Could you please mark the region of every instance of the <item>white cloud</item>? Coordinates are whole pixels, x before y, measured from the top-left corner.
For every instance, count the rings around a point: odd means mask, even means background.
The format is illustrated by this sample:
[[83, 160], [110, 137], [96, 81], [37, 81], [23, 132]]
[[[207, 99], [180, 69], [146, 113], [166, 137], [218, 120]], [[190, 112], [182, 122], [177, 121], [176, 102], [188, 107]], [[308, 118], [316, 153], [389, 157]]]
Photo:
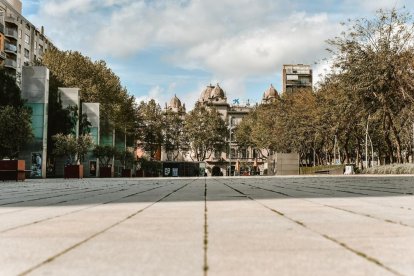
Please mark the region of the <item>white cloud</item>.
[[[36, 25], [45, 25], [47, 34], [60, 48], [78, 50], [94, 58], [132, 58], [138, 53], [151, 53], [151, 49], [158, 48], [166, 49], [167, 55], [162, 59], [174, 66], [186, 69], [201, 69], [220, 81], [221, 85], [229, 94], [229, 98], [237, 98], [247, 97], [246, 84], [247, 79], [273, 75], [281, 70], [283, 63], [305, 63], [312, 64], [327, 56], [325, 40], [338, 34], [340, 29], [338, 20], [368, 14], [380, 8], [400, 7], [404, 5], [413, 6], [409, 1], [368, 0], [364, 1], [346, 0], [339, 2], [323, 1], [328, 7], [306, 1], [259, 0], [77, 0], [39, 0], [39, 12], [31, 17]], [[149, 76], [142, 72], [134, 72], [134, 68], [129, 67], [122, 70], [127, 78], [153, 86], [142, 99], [155, 98], [163, 105], [175, 93], [187, 99], [196, 100], [206, 84], [195, 78], [194, 82], [199, 83], [199, 91], [176, 91], [179, 82], [169, 88], [166, 83], [173, 84], [178, 74]], [[316, 81], [323, 67], [318, 64], [314, 69]]]
[[160, 86], [154, 86], [144, 95], [136, 98], [136, 103], [138, 103], [138, 104], [142, 101], [147, 102], [153, 99], [162, 107], [164, 107], [165, 102], [169, 101], [168, 100], [166, 96], [165, 89]]

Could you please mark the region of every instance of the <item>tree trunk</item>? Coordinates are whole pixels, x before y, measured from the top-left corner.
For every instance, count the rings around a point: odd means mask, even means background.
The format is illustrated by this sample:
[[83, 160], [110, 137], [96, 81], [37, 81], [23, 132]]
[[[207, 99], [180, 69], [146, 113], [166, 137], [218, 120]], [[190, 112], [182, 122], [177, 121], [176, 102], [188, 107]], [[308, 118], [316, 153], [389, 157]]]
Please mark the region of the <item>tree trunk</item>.
[[397, 161], [398, 163], [402, 163], [401, 143], [401, 140], [399, 134], [399, 133], [393, 122], [393, 120], [391, 115], [388, 111], [387, 116], [389, 120], [390, 127], [392, 131], [396, 141], [397, 153]]

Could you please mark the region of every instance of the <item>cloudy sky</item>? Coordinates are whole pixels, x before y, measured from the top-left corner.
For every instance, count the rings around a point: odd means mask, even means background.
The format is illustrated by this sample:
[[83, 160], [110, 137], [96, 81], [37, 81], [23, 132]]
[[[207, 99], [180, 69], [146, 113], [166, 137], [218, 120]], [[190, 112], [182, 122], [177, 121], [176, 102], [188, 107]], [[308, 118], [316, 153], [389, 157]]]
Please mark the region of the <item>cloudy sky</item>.
[[312, 64], [316, 77], [326, 67], [321, 60], [327, 57], [325, 40], [333, 37], [341, 31], [339, 23], [349, 18], [372, 17], [379, 8], [406, 7], [408, 11], [412, 11], [414, 7], [413, 1], [393, 0], [317, 0], [313, 1], [299, 0], [290, 1], [282, 0], [23, 0], [23, 14], [38, 27], [44, 25], [47, 36], [62, 50], [77, 50], [92, 58], [105, 60], [116, 74], [120, 76], [122, 83], [139, 100], [155, 99], [162, 105], [176, 94], [191, 108], [205, 86], [209, 84], [219, 83], [228, 95], [229, 102], [237, 98], [242, 102], [257, 102], [271, 83], [280, 91], [281, 87], [281, 69], [283, 64], [299, 63]]

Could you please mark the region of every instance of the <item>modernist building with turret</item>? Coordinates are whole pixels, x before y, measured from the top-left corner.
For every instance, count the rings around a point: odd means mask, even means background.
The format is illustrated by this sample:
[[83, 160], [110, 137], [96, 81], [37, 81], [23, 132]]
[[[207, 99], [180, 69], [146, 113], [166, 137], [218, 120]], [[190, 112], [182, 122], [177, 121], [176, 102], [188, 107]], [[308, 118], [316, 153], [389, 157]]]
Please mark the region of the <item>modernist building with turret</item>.
[[[253, 108], [249, 103], [243, 105], [239, 104], [229, 104], [226, 93], [219, 84], [213, 85], [209, 84], [200, 94], [197, 103], [210, 108], [214, 108], [220, 113], [222, 118], [228, 125], [233, 135], [227, 141], [228, 145], [224, 151], [217, 151], [211, 154], [210, 158], [204, 161], [206, 163], [207, 173], [209, 175], [219, 172], [223, 175], [229, 175], [228, 169], [231, 162], [233, 174], [236, 167], [243, 173], [253, 173], [264, 170], [265, 161], [261, 159], [262, 155], [252, 148], [244, 148], [238, 145], [234, 137], [234, 129]], [[185, 106], [175, 94], [169, 102], [165, 104], [165, 111], [180, 113], [183, 117], [186, 113]], [[263, 93], [262, 104], [270, 103], [280, 98], [276, 89], [272, 85]], [[191, 153], [182, 152], [175, 161], [184, 162], [192, 162]], [[168, 157], [168, 153], [162, 150], [161, 161], [172, 161]]]

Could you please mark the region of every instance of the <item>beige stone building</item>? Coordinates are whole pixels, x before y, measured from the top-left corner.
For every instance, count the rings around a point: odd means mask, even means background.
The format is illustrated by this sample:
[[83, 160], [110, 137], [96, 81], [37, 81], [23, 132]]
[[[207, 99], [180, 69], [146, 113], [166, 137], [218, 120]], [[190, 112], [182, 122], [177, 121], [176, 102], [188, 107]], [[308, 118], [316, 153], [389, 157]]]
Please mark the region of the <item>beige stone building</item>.
[[[3, 65], [11, 74], [16, 75], [17, 83], [20, 84], [21, 82], [22, 67], [26, 65], [33, 65], [35, 61], [41, 59], [44, 53], [49, 49], [54, 47], [50, 40], [45, 36], [43, 26], [39, 29], [36, 27], [22, 15], [22, 2], [19, 0], [0, 0], [0, 21], [4, 20], [4, 29], [0, 44], [3, 42], [3, 51], [0, 50], [0, 60], [4, 59]], [[0, 32], [1, 34], [1, 24], [0, 22]]]
[[[232, 131], [232, 137], [227, 140], [228, 145], [225, 151], [217, 151], [211, 154], [210, 158], [205, 161], [208, 175], [218, 175], [216, 174], [228, 175], [230, 162], [232, 166], [232, 175], [236, 174], [240, 171], [241, 174], [251, 174], [256, 173], [252, 170], [263, 172], [267, 165], [266, 161], [260, 158], [261, 154], [251, 148], [244, 148], [240, 147], [234, 137], [234, 129], [253, 108], [250, 104], [241, 105], [239, 104], [229, 104], [225, 91], [221, 88], [219, 84], [214, 85], [209, 85], [202, 91], [197, 102], [208, 107], [214, 107], [221, 115], [224, 121], [228, 124]], [[179, 98], [175, 96], [165, 105], [165, 109], [183, 114], [187, 111]], [[271, 85], [263, 94], [262, 103], [269, 103], [280, 97], [275, 88]], [[176, 161], [193, 161], [190, 157], [191, 153], [182, 153]], [[163, 149], [162, 158], [163, 161], [169, 160], [166, 153]]]
[[271, 83], [271, 86], [264, 92], [262, 100], [262, 104], [268, 104], [273, 102], [279, 99], [280, 99], [280, 97], [277, 91], [273, 86]]
[[181, 114], [185, 114], [186, 113], [186, 109], [185, 104], [182, 104], [180, 99], [175, 95], [174, 96], [167, 105], [167, 102], [165, 105], [165, 110], [166, 110], [174, 112]]

